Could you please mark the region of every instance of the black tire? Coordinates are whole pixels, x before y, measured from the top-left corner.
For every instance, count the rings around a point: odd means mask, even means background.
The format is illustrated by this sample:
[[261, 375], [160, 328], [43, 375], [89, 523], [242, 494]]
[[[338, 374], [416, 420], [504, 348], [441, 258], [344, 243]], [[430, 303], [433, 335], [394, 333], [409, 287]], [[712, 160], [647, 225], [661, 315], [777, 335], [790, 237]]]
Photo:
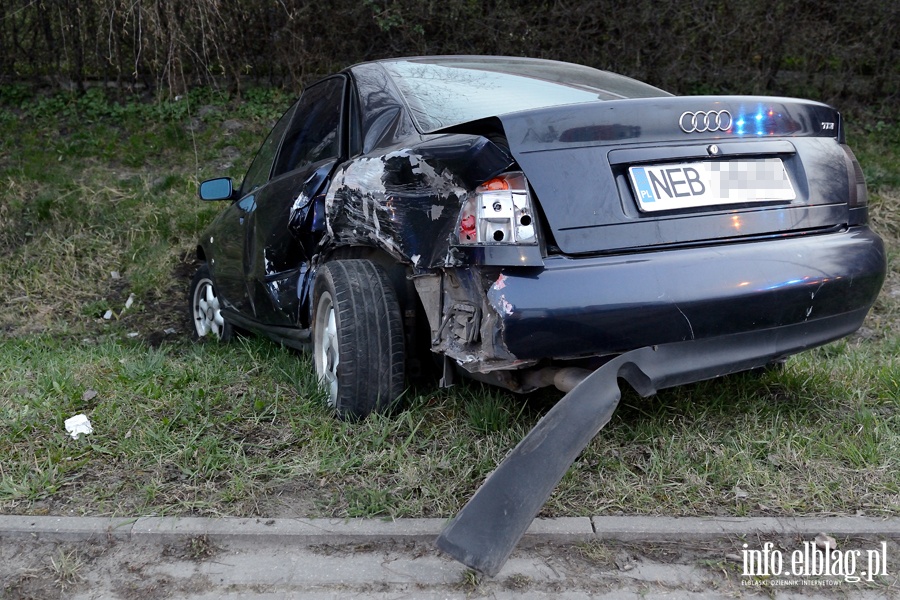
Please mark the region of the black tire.
[[393, 288], [385, 272], [370, 260], [338, 260], [321, 265], [316, 276], [314, 289], [313, 350], [317, 375], [328, 392], [328, 401], [342, 419], [360, 419], [375, 411], [385, 413], [394, 410], [403, 391], [405, 358], [403, 326], [398, 302]]
[[224, 319], [221, 313], [220, 301], [210, 274], [208, 266], [205, 262], [199, 267], [192, 280], [188, 297], [188, 305], [189, 315], [192, 323], [191, 336], [194, 340], [210, 337], [223, 342], [230, 341], [234, 334], [233, 326]]

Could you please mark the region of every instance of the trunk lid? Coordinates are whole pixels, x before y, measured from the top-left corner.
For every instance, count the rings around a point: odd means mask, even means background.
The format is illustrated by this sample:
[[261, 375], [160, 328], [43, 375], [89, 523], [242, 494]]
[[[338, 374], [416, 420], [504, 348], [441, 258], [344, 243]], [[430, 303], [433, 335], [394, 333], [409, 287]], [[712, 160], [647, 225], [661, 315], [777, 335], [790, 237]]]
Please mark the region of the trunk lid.
[[[766, 97], [700, 97], [694, 96], [620, 100], [549, 108], [500, 116], [512, 153], [527, 176], [557, 247], [565, 254], [604, 253], [715, 241], [724, 239], [802, 233], [833, 229], [848, 223], [851, 177], [843, 147], [840, 114], [828, 105], [803, 100]], [[745, 182], [747, 169], [752, 173], [778, 172], [785, 182]], [[740, 188], [762, 188], [781, 185], [780, 191], [745, 198]], [[733, 179], [731, 192], [709, 185], [711, 172], [718, 186]], [[669, 203], [649, 204], [655, 195]]]

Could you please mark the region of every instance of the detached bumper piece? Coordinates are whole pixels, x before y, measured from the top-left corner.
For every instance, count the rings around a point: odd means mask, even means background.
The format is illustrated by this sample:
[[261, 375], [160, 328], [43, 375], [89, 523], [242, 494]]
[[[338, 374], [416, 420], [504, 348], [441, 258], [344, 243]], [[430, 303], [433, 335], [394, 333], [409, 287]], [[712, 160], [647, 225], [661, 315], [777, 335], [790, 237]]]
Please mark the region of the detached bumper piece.
[[[622, 354], [596, 370], [559, 401], [500, 464], [436, 540], [437, 547], [465, 565], [489, 576], [497, 575], [514, 548], [569, 467], [599, 431], [609, 422], [621, 396], [617, 378], [625, 379], [642, 397], [652, 395], [658, 390], [749, 369], [760, 364], [760, 357], [781, 355], [799, 340], [819, 340], [823, 335], [818, 323], [800, 323], [786, 328], [778, 335], [763, 331], [641, 348]], [[829, 330], [843, 330], [854, 326], [867, 312], [862, 310], [829, 319]]]
[[[645, 346], [619, 355], [590, 374], [556, 404], [504, 460], [437, 539], [437, 547], [468, 566], [490, 576], [497, 575], [513, 549], [574, 460], [611, 417], [620, 399], [619, 377], [645, 397], [659, 390], [746, 370], [852, 333], [861, 325], [881, 286], [885, 273], [885, 256], [881, 240], [865, 227], [817, 237], [815, 245], [808, 239], [749, 243], [706, 249], [689, 249], [620, 257], [581, 259], [549, 258], [543, 271], [525, 276], [509, 268], [489, 290], [488, 299], [501, 316], [505, 341], [512, 353], [522, 360], [542, 355], [599, 354], [627, 350], [637, 341]], [[583, 306], [584, 298], [595, 299], [595, 306]]]

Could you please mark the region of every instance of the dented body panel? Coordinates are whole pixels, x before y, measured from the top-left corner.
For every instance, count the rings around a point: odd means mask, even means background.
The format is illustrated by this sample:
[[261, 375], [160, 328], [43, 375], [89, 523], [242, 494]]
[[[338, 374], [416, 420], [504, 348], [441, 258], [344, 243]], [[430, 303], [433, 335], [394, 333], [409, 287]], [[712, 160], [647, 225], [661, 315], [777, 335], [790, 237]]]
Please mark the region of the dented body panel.
[[394, 150], [375, 157], [361, 157], [342, 166], [335, 175], [325, 197], [325, 209], [331, 242], [337, 245], [370, 245], [380, 248], [400, 262], [409, 263], [415, 270], [453, 266], [460, 263], [450, 251], [462, 201], [473, 187], [510, 167], [513, 161], [508, 154], [481, 136], [448, 134], [437, 136], [413, 147]]

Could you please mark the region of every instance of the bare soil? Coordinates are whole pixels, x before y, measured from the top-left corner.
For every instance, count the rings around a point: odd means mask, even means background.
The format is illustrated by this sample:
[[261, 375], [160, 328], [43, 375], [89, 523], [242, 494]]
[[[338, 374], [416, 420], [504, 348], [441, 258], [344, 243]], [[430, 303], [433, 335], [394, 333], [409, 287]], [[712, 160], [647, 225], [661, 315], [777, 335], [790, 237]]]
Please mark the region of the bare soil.
[[[610, 597], [674, 596], [680, 598], [756, 597], [821, 597], [840, 598], [893, 597], [897, 591], [895, 582], [853, 583], [834, 580], [834, 585], [765, 585], [771, 578], [749, 578], [741, 575], [741, 540], [720, 540], [715, 542], [634, 544], [615, 542], [559, 545], [543, 544], [517, 549], [498, 577], [483, 578], [437, 552], [429, 543], [397, 542], [290, 547], [263, 539], [248, 543], [216, 543], [204, 537], [188, 537], [166, 545], [109, 540], [75, 543], [58, 543], [29, 540], [5, 541], [0, 552], [0, 596], [6, 600], [82, 598], [118, 598], [130, 600], [154, 600], [158, 598], [302, 597], [396, 597], [403, 594], [419, 598]], [[62, 577], [59, 556], [76, 557], [78, 568]], [[788, 551], [798, 547], [799, 539], [773, 539], [777, 547]], [[862, 540], [841, 540], [844, 548], [861, 547]], [[888, 556], [896, 556], [897, 545], [891, 543]], [[752, 540], [754, 548], [764, 540]]]

